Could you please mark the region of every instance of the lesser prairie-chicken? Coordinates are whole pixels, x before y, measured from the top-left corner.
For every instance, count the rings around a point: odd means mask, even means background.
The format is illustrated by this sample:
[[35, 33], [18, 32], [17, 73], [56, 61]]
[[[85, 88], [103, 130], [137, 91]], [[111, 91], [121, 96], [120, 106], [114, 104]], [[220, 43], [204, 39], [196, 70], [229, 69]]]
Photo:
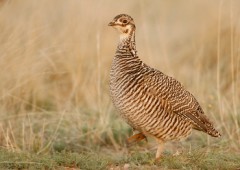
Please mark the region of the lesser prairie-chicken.
[[113, 102], [120, 114], [132, 128], [137, 130], [141, 133], [132, 136], [127, 140], [130, 142], [134, 142], [142, 139], [148, 136], [154, 137], [159, 143], [157, 151], [156, 158], [159, 158], [163, 149], [163, 144], [168, 141], [177, 140], [184, 138], [190, 135], [192, 129], [202, 131], [214, 137], [219, 137], [220, 133], [214, 128], [212, 123], [208, 119], [195, 97], [182, 86], [178, 81], [147, 65], [140, 60], [137, 54], [135, 43], [135, 33], [136, 27], [132, 18], [128, 15], [124, 14], [119, 14], [108, 25], [115, 28], [120, 34], [120, 38], [115, 55], [113, 59], [110, 75], [110, 91]]

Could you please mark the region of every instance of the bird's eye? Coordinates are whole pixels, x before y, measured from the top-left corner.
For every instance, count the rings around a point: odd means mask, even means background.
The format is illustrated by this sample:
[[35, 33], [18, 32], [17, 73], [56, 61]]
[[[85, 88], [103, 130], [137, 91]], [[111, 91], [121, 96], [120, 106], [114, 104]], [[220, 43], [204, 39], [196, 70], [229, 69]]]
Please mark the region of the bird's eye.
[[125, 18], [122, 22], [122, 23], [126, 24], [128, 22]]

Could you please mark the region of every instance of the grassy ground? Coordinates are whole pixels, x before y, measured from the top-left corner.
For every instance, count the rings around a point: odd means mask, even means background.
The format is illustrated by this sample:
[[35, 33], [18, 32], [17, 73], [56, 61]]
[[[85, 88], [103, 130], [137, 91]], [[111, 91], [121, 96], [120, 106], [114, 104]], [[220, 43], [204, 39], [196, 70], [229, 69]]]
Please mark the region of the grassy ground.
[[[190, 1], [182, 0], [176, 1], [166, 0], [160, 1], [154, 0], [150, 1], [138, 0], [115, 2], [108, 0], [97, 1], [61, 0], [43, 0], [39, 1], [25, 0], [2, 0], [0, 4], [0, 141], [0, 169], [62, 169], [66, 168], [95, 169], [162, 169], [235, 169], [240, 168], [240, 72], [240, 43], [239, 0], [220, 0], [214, 1], [202, 0]], [[130, 127], [119, 117], [112, 105], [109, 95], [108, 87], [110, 64], [115, 51], [118, 37], [114, 30], [106, 26], [114, 16], [121, 13], [128, 13], [134, 18], [137, 25], [137, 31], [136, 35], [138, 54], [146, 63], [176, 78], [190, 91], [196, 96], [206, 113], [214, 123], [216, 127], [222, 134], [221, 138], [212, 138], [203, 133], [195, 132], [190, 138], [180, 143], [175, 142], [166, 144], [164, 155], [160, 161], [155, 162], [154, 157], [156, 149], [156, 143], [150, 138], [148, 143], [143, 142], [127, 149], [125, 142], [126, 138], [132, 134]], [[178, 150], [180, 155], [172, 156]]]
[[233, 169], [238, 169], [240, 165], [239, 161], [240, 157], [239, 154], [235, 154], [221, 151], [217, 150], [212, 150], [210, 153], [207, 148], [201, 148], [190, 152], [185, 150], [185, 152], [177, 156], [174, 156], [168, 153], [165, 153], [161, 160], [157, 161], [154, 158], [154, 154], [147, 152], [142, 152], [136, 151], [129, 153], [120, 153], [114, 154], [114, 151], [109, 150], [109, 148], [107, 152], [101, 151], [103, 152], [82, 152], [78, 153], [70, 152], [57, 152], [45, 154], [40, 154], [38, 155], [30, 153], [22, 153], [10, 152], [2, 150], [0, 152], [0, 168], [5, 169], [59, 169], [94, 169], [157, 169], [161, 168], [162, 169], [224, 169], [228, 170]]

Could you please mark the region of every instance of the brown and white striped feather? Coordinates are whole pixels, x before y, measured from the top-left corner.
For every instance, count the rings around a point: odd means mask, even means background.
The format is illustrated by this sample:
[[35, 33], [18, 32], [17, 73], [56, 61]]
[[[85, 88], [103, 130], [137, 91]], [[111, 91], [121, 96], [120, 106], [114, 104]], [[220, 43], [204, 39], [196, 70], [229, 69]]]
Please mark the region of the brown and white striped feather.
[[120, 31], [130, 29], [129, 36], [122, 36], [126, 38], [121, 38], [114, 58], [112, 63], [112, 67], [110, 73], [110, 90], [113, 102], [116, 107], [119, 111], [121, 115], [133, 128], [138, 130], [146, 135], [150, 135], [164, 141], [173, 140], [177, 140], [186, 137], [190, 134], [192, 129], [200, 130], [207, 133], [212, 136], [216, 137], [220, 136], [219, 132], [215, 130], [211, 122], [208, 120], [199, 104], [192, 94], [186, 90], [178, 81], [166, 75], [159, 71], [148, 66], [141, 61], [137, 55], [135, 44], [135, 26], [131, 17], [124, 14], [114, 18], [114, 22], [119, 25], [118, 21], [119, 17], [128, 17], [129, 21], [128, 26], [121, 25]]
[[165, 141], [181, 139], [187, 136], [191, 133], [191, 129], [194, 128], [208, 133], [208, 129], [212, 127], [212, 125], [208, 120], [203, 113], [198, 111], [198, 109], [202, 110], [195, 98], [187, 91], [183, 87], [179, 82], [172, 78], [165, 75], [159, 71], [149, 67], [137, 58], [131, 57], [132, 54], [125, 51], [125, 57], [121, 56], [116, 56], [113, 63], [111, 71], [111, 81], [110, 85], [114, 103], [119, 110], [122, 116], [131, 126], [140, 131], [158, 138]]

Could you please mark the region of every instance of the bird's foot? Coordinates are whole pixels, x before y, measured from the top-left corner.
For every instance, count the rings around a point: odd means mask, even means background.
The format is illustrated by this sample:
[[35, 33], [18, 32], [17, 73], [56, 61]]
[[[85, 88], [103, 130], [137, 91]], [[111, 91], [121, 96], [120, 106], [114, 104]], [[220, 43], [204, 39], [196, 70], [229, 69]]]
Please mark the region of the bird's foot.
[[182, 152], [177, 150], [176, 153], [173, 154], [173, 156], [179, 156]]
[[128, 138], [127, 139], [127, 145], [130, 146], [135, 143], [140, 141], [144, 139], [147, 141], [147, 137], [142, 133], [137, 133], [139, 134], [135, 134], [131, 136]]
[[154, 163], [158, 163], [161, 162], [162, 158], [162, 156], [160, 156], [154, 159]]

